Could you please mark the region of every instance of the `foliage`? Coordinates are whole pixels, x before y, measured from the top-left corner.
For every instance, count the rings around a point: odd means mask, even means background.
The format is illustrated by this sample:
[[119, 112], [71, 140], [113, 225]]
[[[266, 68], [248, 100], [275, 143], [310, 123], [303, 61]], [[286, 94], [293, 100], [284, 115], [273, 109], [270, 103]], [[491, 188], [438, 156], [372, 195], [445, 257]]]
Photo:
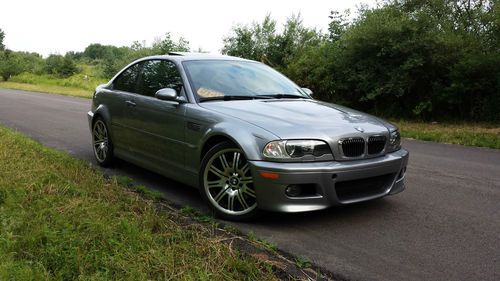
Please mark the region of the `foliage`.
[[50, 55], [45, 61], [45, 73], [62, 77], [68, 77], [78, 72], [78, 68], [72, 58], [68, 55], [64, 56], [58, 55]]
[[85, 49], [81, 56], [81, 60], [86, 60], [91, 64], [98, 65], [100, 69], [100, 76], [104, 77], [109, 79], [117, 73], [121, 69], [134, 60], [147, 56], [167, 54], [168, 52], [175, 51], [181, 51], [185, 52], [189, 51], [189, 42], [181, 36], [177, 41], [172, 40], [170, 33], [166, 33], [164, 39], [157, 38], [153, 43], [151, 47], [147, 47], [136, 40], [130, 47], [118, 47], [110, 45], [92, 44]]
[[500, 2], [489, 0], [432, 0], [428, 1], [412, 0], [387, 0], [372, 8], [361, 7], [353, 17], [348, 13], [331, 12], [328, 35], [303, 27], [301, 21], [292, 17], [285, 25], [282, 32], [276, 32], [276, 23], [268, 15], [261, 24], [255, 23], [249, 26], [236, 25], [229, 36], [224, 39], [223, 53], [259, 60], [280, 70], [302, 86], [311, 88], [317, 98], [342, 104], [381, 115], [408, 118], [435, 119], [459, 119], [493, 121], [500, 121], [500, 115], [496, 109], [500, 106]]
[[14, 52], [8, 49], [0, 52], [0, 75], [3, 79], [5, 81], [9, 80], [12, 76], [14, 76], [26, 71], [35, 73], [40, 71], [43, 63], [41, 56], [35, 53], [21, 52]]
[[5, 49], [5, 45], [3, 43], [4, 37], [5, 39], [5, 34], [3, 30], [1, 28], [0, 31], [0, 51], [3, 51]]
[[302, 25], [302, 19], [299, 15], [288, 18], [280, 33], [276, 28], [276, 21], [272, 20], [269, 14], [264, 19], [262, 23], [252, 23], [252, 25], [240, 25], [233, 28], [232, 33], [224, 39], [224, 45], [222, 52], [226, 54], [264, 62], [279, 70], [286, 71], [286, 66], [295, 59], [298, 54], [308, 47], [316, 45], [321, 41], [321, 35], [314, 29], [307, 28]]
[[0, 76], [4, 79], [2, 80], [7, 81], [9, 80], [11, 76], [16, 75], [22, 72], [23, 68], [22, 67], [21, 60], [18, 54], [14, 53], [9, 50], [2, 52], [0, 52]]

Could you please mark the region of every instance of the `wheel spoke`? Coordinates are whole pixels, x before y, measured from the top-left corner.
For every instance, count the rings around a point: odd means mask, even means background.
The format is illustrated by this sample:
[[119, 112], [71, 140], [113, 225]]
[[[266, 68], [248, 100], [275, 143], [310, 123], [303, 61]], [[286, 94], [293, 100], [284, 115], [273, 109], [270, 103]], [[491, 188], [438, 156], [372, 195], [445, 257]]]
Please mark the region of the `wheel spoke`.
[[241, 192], [237, 192], [237, 196], [238, 200], [244, 209], [250, 208], [249, 207], [242, 193]]
[[102, 132], [101, 125], [100, 123], [97, 123], [95, 129], [96, 127], [96, 133], [100, 136], [102, 136]]
[[228, 210], [233, 211], [234, 211], [234, 200], [235, 196], [228, 195]]
[[98, 140], [102, 140], [103, 138], [103, 136], [96, 130], [98, 129], [94, 130], [94, 138]]
[[243, 175], [247, 175], [246, 174], [249, 170], [249, 165], [248, 163], [244, 163], [246, 164], [240, 169], [240, 173]]
[[255, 192], [254, 190], [247, 187], [243, 189], [243, 193], [245, 193], [249, 196], [253, 198], [256, 198]]
[[209, 169], [209, 171], [213, 173], [213, 174], [217, 176], [221, 179], [225, 179], [228, 177], [223, 173], [225, 172], [223, 172], [212, 164]]
[[225, 154], [221, 154], [219, 157], [219, 159], [222, 165], [223, 170], [225, 171], [230, 167], [228, 162], [227, 161]]
[[219, 180], [215, 181], [211, 181], [207, 182], [207, 186], [208, 188], [221, 187], [222, 185], [221, 186], [221, 181]]
[[241, 179], [240, 182], [241, 183], [246, 185], [254, 183], [253, 182], [253, 178], [249, 177], [245, 177]]
[[218, 204], [219, 202], [224, 196], [224, 195], [228, 194], [225, 192], [228, 190], [229, 186], [226, 186], [222, 188], [219, 192], [214, 198], [214, 199]]
[[232, 165], [233, 171], [238, 171], [238, 164], [240, 157], [240, 153], [238, 152], [234, 152], [233, 157], [233, 161]]
[[104, 124], [100, 123], [99, 124], [99, 128], [98, 126], [100, 134], [104, 137], [106, 135], [106, 131], [104, 127]]

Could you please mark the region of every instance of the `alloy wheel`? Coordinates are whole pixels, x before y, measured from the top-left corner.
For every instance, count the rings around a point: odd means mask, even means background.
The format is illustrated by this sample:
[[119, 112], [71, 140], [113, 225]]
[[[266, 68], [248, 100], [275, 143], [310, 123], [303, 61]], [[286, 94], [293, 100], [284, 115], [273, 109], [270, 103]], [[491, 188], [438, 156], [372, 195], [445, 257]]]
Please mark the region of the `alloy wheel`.
[[107, 129], [105, 123], [101, 120], [97, 120], [93, 126], [93, 141], [94, 153], [97, 160], [101, 163], [105, 162], [108, 156], [109, 150], [109, 138]]
[[204, 189], [211, 204], [221, 212], [228, 215], [243, 215], [252, 211], [257, 207], [256, 196], [253, 184], [253, 179], [250, 169], [249, 164], [241, 150], [236, 148], [231, 148], [218, 151], [210, 158], [205, 167], [203, 178]]

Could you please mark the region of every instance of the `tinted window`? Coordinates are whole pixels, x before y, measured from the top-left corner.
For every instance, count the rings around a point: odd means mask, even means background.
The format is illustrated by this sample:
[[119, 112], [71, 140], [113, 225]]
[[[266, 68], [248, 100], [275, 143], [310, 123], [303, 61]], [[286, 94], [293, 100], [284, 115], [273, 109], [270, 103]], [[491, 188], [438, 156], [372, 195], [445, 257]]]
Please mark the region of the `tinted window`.
[[152, 60], [146, 61], [143, 65], [142, 70], [137, 87], [137, 93], [148, 96], [153, 96], [159, 90], [163, 88], [173, 88], [179, 93], [182, 87], [182, 80], [180, 76], [179, 72], [175, 64], [169, 61], [161, 60]]
[[143, 63], [137, 63], [126, 70], [115, 79], [113, 83], [113, 88], [119, 90], [129, 92], [135, 92], [136, 90], [136, 84], [138, 76], [140, 72], [141, 64]]

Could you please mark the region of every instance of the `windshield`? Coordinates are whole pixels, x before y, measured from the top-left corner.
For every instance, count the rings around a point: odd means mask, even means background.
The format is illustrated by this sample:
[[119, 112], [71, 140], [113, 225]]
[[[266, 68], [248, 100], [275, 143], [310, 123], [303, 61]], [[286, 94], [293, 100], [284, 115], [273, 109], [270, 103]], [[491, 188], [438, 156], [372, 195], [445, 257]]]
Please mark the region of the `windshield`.
[[229, 100], [247, 98], [251, 99], [260, 98], [309, 98], [306, 94], [301, 91], [296, 85], [283, 75], [271, 68], [263, 64], [248, 61], [212, 60], [201, 60], [197, 61], [186, 61], [183, 64], [188, 75], [194, 92], [200, 101], [209, 100]]

